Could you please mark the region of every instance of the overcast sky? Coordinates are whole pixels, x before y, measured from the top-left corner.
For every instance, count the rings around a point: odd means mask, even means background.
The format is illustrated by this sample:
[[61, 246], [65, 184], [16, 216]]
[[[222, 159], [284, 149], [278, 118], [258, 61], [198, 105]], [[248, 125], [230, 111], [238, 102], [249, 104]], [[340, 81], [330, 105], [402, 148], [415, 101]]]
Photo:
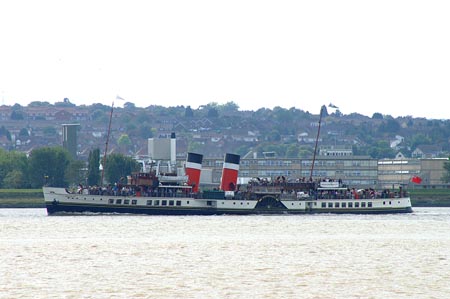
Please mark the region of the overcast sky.
[[0, 88], [2, 105], [26, 104], [32, 101], [61, 101], [66, 98], [76, 105], [97, 103], [112, 104], [117, 95], [141, 107], [152, 105], [197, 107], [212, 102], [222, 104], [233, 101], [243, 110], [256, 110], [261, 107], [295, 107], [318, 115], [321, 105], [333, 103], [345, 114], [356, 113], [372, 116], [374, 112], [390, 115], [450, 119], [448, 106], [450, 95], [450, 1], [381, 0], [373, 1], [356, 0], [266, 1], [227, 0], [185, 1], [94, 1], [40, 1], [1, 0], [0, 5]]

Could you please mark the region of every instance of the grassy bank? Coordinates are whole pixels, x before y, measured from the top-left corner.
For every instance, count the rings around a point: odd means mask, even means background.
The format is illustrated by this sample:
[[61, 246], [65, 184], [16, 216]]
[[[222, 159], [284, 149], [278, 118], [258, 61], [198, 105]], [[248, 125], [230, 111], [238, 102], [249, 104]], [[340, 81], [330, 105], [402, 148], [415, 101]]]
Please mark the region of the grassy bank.
[[42, 189], [0, 189], [0, 208], [40, 208], [45, 207], [44, 203], [44, 199]]
[[410, 195], [413, 206], [418, 207], [450, 207], [450, 189], [413, 189], [408, 191]]

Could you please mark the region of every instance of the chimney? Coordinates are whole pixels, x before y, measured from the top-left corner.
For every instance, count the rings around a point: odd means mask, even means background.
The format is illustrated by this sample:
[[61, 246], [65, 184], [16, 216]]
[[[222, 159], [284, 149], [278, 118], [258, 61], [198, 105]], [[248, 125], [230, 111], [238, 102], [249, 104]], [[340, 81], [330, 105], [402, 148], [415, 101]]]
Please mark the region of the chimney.
[[239, 155], [231, 154], [227, 153], [225, 156], [225, 160], [224, 161], [221, 182], [220, 189], [224, 191], [235, 191], [237, 182], [239, 167], [240, 157]]
[[176, 165], [176, 136], [174, 132], [171, 133], [170, 146], [170, 160], [172, 165]]
[[188, 184], [192, 186], [193, 186], [192, 190], [194, 193], [198, 192], [199, 185], [200, 181], [200, 177], [202, 164], [203, 155], [194, 153], [188, 153], [187, 157], [186, 166], [186, 174], [188, 177]]

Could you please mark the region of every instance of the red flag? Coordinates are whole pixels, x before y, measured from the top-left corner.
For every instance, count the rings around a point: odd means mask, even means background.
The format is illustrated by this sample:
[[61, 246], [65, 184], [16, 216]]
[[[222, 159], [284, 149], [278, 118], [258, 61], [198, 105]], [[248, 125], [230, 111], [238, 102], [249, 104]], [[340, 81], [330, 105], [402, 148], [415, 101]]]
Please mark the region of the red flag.
[[413, 176], [411, 179], [411, 180], [413, 183], [420, 184], [422, 182], [422, 178], [421, 178], [418, 176]]

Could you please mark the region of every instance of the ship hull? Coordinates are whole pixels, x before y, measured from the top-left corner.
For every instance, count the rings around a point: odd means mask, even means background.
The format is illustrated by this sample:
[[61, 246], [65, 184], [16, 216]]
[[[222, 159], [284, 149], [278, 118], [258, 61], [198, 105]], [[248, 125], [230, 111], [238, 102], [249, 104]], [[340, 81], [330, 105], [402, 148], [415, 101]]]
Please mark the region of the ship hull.
[[79, 194], [68, 193], [64, 188], [52, 188], [44, 187], [45, 204], [49, 215], [70, 214], [129, 214], [152, 215], [241, 215], [264, 214], [313, 214], [317, 213], [342, 214], [378, 214], [409, 213], [413, 212], [409, 197], [386, 199], [339, 199], [279, 200], [274, 197], [269, 200], [248, 200], [228, 198], [212, 199], [205, 198], [199, 199], [184, 196], [164, 197], [144, 197]]

